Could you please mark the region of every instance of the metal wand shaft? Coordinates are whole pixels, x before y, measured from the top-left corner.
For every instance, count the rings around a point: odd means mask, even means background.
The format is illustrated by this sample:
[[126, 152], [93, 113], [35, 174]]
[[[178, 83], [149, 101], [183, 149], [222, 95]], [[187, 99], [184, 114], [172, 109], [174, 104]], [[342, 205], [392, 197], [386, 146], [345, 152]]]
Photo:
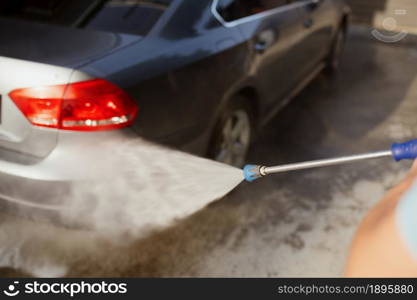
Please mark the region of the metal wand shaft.
[[260, 172], [263, 176], [270, 174], [292, 171], [296, 170], [316, 168], [321, 167], [342, 164], [357, 161], [371, 159], [386, 157], [392, 157], [392, 151], [388, 150], [389, 151], [383, 151], [371, 153], [340, 157], [338, 158], [318, 160], [313, 161], [290, 164], [278, 166], [268, 167], [261, 167]]

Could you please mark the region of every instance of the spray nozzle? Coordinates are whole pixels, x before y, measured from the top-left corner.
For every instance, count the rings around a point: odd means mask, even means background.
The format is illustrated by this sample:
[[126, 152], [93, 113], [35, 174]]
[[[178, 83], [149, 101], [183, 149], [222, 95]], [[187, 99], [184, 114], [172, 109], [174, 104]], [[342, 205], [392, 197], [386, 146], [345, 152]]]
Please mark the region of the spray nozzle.
[[245, 180], [251, 182], [252, 182], [266, 175], [262, 172], [263, 166], [255, 165], [246, 165], [243, 170]]

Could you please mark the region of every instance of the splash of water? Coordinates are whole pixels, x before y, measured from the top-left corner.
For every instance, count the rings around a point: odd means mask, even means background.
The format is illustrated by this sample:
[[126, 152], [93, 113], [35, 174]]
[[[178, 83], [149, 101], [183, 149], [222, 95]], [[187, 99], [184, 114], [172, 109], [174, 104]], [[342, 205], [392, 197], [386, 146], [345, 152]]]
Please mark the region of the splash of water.
[[[16, 268], [33, 275], [45, 277], [65, 276], [75, 261], [97, 259], [99, 255], [101, 262], [105, 261], [105, 252], [111, 248], [120, 249], [150, 234], [155, 230], [166, 228], [203, 208], [210, 203], [223, 197], [238, 185], [243, 179], [242, 170], [209, 160], [159, 146], [137, 138], [130, 138], [111, 143], [104, 141], [97, 143], [94, 153], [85, 153], [85, 161], [74, 165], [74, 169], [81, 170], [87, 178], [73, 184], [68, 195], [63, 198], [63, 208], [60, 212], [63, 221], [67, 224], [80, 224], [88, 227], [78, 231], [61, 229], [40, 223], [34, 223], [13, 219], [3, 218], [0, 253], [0, 267]], [[92, 165], [96, 161], [101, 161], [100, 165]]]
[[[110, 151], [101, 151], [105, 153], [112, 153], [111, 157], [101, 157], [102, 165], [94, 167], [93, 177], [101, 178], [96, 181], [83, 181], [75, 184], [66, 200], [66, 208], [62, 211], [65, 218], [77, 221], [81, 218], [88, 223], [96, 230], [109, 233], [128, 232], [136, 236], [147, 232], [152, 229], [169, 226], [176, 220], [181, 219], [196, 212], [210, 203], [223, 197], [237, 186], [243, 179], [242, 170], [210, 160], [198, 157], [171, 149], [164, 148], [140, 139], [130, 139], [118, 144], [117, 148]], [[114, 145], [102, 145], [99, 147], [110, 147], [114, 148]]]

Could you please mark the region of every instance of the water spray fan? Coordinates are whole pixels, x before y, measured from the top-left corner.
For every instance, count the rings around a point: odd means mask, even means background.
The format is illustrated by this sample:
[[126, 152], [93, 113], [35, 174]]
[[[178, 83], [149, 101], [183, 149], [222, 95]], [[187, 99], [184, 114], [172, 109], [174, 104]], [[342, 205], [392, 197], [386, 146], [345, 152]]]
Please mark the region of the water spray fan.
[[268, 175], [272, 174], [320, 167], [343, 164], [356, 161], [386, 157], [390, 157], [397, 161], [406, 160], [404, 159], [413, 160], [417, 158], [417, 140], [413, 140], [403, 143], [395, 143], [392, 145], [390, 150], [362, 154], [335, 158], [318, 160], [270, 167], [258, 165], [246, 165], [243, 170], [245, 180], [251, 182]]

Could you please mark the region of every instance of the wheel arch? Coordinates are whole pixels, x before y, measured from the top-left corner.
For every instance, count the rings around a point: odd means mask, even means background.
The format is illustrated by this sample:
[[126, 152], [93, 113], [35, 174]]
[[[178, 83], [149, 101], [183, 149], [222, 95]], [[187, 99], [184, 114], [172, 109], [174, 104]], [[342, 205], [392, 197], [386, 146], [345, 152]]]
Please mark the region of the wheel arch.
[[[250, 106], [252, 114], [252, 116], [254, 120], [254, 124], [255, 129], [258, 129], [259, 125], [260, 113], [260, 96], [256, 88], [255, 88], [251, 86], [246, 86], [237, 91], [234, 95], [235, 96], [240, 96], [244, 98]], [[235, 98], [237, 97], [233, 97], [231, 98]]]

